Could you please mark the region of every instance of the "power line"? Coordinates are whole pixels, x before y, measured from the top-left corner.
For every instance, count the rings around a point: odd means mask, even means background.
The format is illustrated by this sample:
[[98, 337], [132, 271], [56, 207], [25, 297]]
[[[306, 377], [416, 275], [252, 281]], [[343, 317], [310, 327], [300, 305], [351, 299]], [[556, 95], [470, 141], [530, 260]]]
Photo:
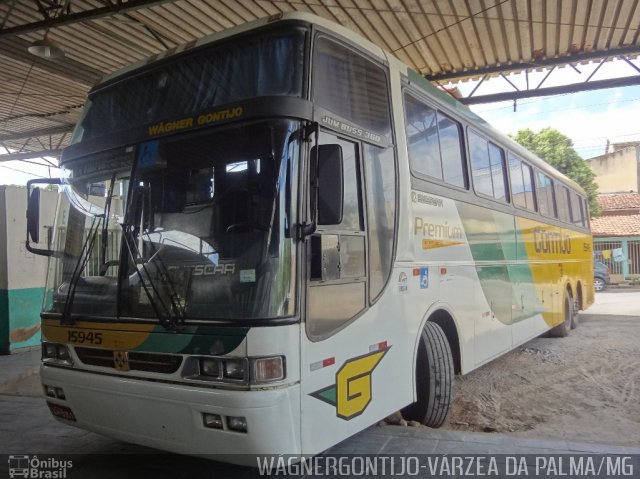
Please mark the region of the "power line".
[[475, 17], [487, 11], [498, 7], [503, 4], [512, 1], [510, 0], [502, 0], [502, 1], [494, 5], [485, 8], [475, 13], [462, 18], [451, 24], [445, 26], [435, 31], [423, 36], [400, 47], [391, 51], [394, 53], [407, 47], [415, 44], [448, 29], [465, 21]]
[[[549, 112], [553, 112], [573, 110], [579, 110], [584, 109], [590, 107], [620, 103], [640, 101], [640, 98], [634, 98], [632, 99], [628, 99], [614, 100], [606, 102], [594, 104], [590, 104], [579, 106], [562, 108], [558, 109], [549, 109], [543, 112], [536, 113], [538, 114], [536, 115], [545, 114]], [[479, 113], [481, 114], [485, 112], [495, 111], [505, 109], [511, 109], [514, 107], [511, 101], [509, 105], [507, 105], [493, 108], [480, 111]], [[518, 102], [518, 106], [526, 105], [540, 102], [540, 99], [526, 102]], [[573, 94], [567, 93], [562, 95], [556, 95], [552, 101], [556, 101], [556, 96], [567, 96]]]
[[[39, 177], [41, 175], [39, 175], [29, 172], [14, 168], [4, 165], [0, 165], [0, 168], [4, 168], [17, 172], [31, 176], [35, 177]], [[41, 165], [44, 166], [46, 165]]]

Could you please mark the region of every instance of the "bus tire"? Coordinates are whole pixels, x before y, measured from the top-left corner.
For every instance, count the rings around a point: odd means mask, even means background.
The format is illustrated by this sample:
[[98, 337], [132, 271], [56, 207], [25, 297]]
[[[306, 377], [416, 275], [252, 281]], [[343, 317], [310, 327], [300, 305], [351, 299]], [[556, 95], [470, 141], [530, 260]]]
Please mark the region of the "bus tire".
[[428, 321], [423, 329], [418, 350], [415, 370], [416, 378], [417, 401], [401, 410], [403, 417], [408, 420], [414, 420], [430, 427], [439, 427], [444, 423], [448, 416], [452, 402], [452, 389], [454, 377], [454, 365], [449, 343], [441, 327], [437, 324]]
[[578, 287], [576, 298], [573, 304], [573, 314], [571, 317], [571, 329], [576, 329], [578, 326], [578, 322], [580, 318], [578, 318], [578, 313], [580, 312], [580, 308], [582, 308], [582, 294], [580, 290], [580, 285]]
[[571, 325], [573, 320], [574, 310], [574, 304], [573, 299], [569, 291], [565, 291], [564, 308], [563, 307], [564, 320], [562, 323], [555, 327], [550, 330], [550, 336], [555, 337], [567, 337], [571, 329]]

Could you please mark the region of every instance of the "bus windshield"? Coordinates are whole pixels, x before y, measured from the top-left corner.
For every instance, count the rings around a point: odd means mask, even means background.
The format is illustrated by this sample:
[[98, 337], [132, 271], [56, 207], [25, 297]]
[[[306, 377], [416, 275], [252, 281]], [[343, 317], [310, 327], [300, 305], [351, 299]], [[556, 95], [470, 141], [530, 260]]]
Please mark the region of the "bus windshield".
[[272, 120], [149, 141], [131, 149], [129, 172], [109, 172], [86, 178], [87, 164], [94, 162], [99, 169], [98, 158], [88, 158], [71, 164], [67, 200], [63, 202], [58, 217], [60, 251], [50, 273], [45, 311], [90, 316], [156, 317], [163, 319], [252, 319], [291, 316], [295, 309], [294, 255], [291, 229], [293, 214], [292, 190], [299, 149], [296, 121]]
[[99, 87], [90, 95], [72, 139], [72, 143], [83, 142], [97, 137], [166, 119], [177, 118], [220, 105], [237, 102], [247, 99], [268, 96], [282, 96], [303, 97], [303, 84], [305, 33], [304, 29], [290, 28], [282, 31], [278, 30], [250, 35], [230, 41], [203, 47], [189, 54], [172, 58], [156, 67]]

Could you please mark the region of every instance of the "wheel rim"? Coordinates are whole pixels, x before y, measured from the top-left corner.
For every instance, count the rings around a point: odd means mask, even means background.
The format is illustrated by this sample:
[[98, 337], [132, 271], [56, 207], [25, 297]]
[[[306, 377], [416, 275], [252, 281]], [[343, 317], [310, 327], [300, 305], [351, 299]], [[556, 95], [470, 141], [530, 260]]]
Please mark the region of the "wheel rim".
[[572, 299], [570, 295], [567, 295], [566, 299], [565, 300], [565, 327], [570, 328], [573, 314], [572, 303]]
[[604, 283], [602, 279], [598, 278], [594, 279], [594, 284], [596, 291], [601, 291], [603, 288], [604, 290]]

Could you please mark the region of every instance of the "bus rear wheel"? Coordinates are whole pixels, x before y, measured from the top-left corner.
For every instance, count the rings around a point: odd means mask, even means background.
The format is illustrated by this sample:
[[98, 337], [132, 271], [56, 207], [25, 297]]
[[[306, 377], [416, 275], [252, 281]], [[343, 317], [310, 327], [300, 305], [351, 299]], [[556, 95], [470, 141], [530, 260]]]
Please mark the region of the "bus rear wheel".
[[567, 337], [571, 329], [574, 313], [574, 304], [573, 299], [569, 291], [565, 291], [564, 308], [563, 307], [564, 320], [562, 323], [550, 330], [550, 336], [555, 337]]
[[450, 346], [445, 334], [439, 325], [431, 322], [427, 322], [422, 332], [416, 362], [416, 377], [417, 401], [402, 410], [402, 414], [405, 419], [418, 421], [429, 427], [440, 427], [445, 421], [448, 416], [452, 401], [452, 389], [454, 377], [454, 366]]

